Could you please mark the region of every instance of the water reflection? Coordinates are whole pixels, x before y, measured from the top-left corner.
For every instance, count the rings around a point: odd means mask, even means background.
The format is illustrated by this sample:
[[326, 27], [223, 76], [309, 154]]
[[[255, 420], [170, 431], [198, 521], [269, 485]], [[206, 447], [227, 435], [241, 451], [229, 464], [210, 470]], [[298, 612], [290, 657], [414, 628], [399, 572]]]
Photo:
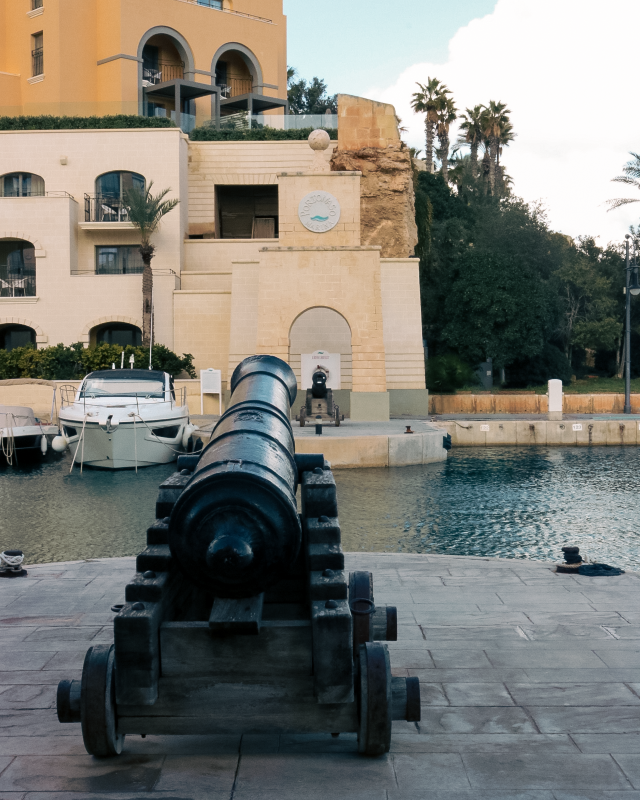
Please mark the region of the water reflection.
[[[633, 447], [570, 448], [537, 448], [454, 449], [446, 463], [418, 467], [336, 471], [344, 550], [356, 550], [497, 556], [509, 558], [558, 559], [561, 545], [574, 540], [588, 556], [631, 569], [640, 570], [640, 516], [638, 512], [638, 451]], [[145, 545], [145, 529], [153, 518], [158, 485], [176, 469], [172, 464], [141, 469], [137, 476], [131, 471], [76, 470], [69, 476], [70, 456], [55, 458], [50, 454], [44, 462], [20, 468], [0, 467], [0, 548], [23, 548], [30, 563], [137, 554]]]

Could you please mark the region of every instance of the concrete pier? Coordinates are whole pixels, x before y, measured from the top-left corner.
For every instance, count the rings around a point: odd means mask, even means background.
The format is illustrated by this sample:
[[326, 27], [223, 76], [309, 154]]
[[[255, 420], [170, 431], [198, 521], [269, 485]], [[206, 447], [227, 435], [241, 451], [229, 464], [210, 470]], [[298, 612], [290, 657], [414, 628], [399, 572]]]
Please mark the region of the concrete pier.
[[390, 645], [393, 673], [420, 677], [423, 720], [419, 723], [394, 723], [391, 753], [377, 760], [358, 757], [353, 736], [142, 737], [127, 737], [122, 757], [101, 762], [85, 754], [78, 725], [59, 725], [55, 710], [56, 683], [63, 678], [78, 678], [88, 646], [112, 641], [112, 605], [124, 601], [124, 587], [135, 568], [133, 558], [34, 566], [26, 579], [0, 579], [0, 800], [377, 800], [640, 800], [640, 576], [632, 574], [609, 578], [591, 578], [553, 573], [551, 564], [530, 561], [372, 553], [347, 555], [347, 568], [374, 571], [375, 601], [399, 606], [399, 642]]

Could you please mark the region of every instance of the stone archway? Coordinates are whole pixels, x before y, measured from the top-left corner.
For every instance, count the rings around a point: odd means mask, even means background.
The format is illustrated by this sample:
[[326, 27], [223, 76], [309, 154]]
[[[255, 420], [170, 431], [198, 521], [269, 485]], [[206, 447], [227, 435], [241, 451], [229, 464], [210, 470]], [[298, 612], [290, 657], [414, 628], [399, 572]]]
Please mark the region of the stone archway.
[[346, 318], [340, 313], [329, 307], [315, 307], [307, 309], [298, 316], [291, 326], [289, 334], [289, 353], [288, 362], [293, 369], [300, 386], [301, 374], [301, 354], [312, 353], [318, 350], [325, 350], [330, 353], [341, 353], [341, 390], [352, 390], [352, 337], [351, 328]]
[[35, 341], [36, 347], [46, 345], [48, 342], [48, 337], [39, 325], [30, 320], [14, 317], [8, 317], [4, 318], [0, 317], [0, 330], [14, 327], [29, 328], [35, 332]]
[[143, 66], [143, 51], [146, 44], [155, 36], [165, 36], [171, 39], [174, 46], [178, 52], [184, 64], [184, 80], [195, 81], [195, 61], [191, 47], [185, 37], [174, 29], [166, 26], [157, 26], [148, 30], [141, 38], [138, 47], [137, 55], [138, 65], [138, 91], [139, 113], [144, 115]]
[[132, 326], [142, 330], [142, 322], [134, 318], [122, 316], [107, 316], [95, 320], [85, 325], [82, 331], [82, 334], [79, 340], [86, 346], [90, 345], [91, 337], [91, 332], [95, 329], [110, 323], [116, 324], [120, 323]]

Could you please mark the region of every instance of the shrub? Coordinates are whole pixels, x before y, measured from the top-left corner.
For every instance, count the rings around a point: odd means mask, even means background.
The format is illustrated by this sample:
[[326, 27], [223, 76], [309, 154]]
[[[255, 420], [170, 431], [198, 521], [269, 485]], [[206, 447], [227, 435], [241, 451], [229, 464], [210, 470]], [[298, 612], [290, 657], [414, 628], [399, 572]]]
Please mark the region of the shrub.
[[562, 380], [563, 384], [570, 384], [572, 372], [570, 363], [562, 351], [554, 345], [547, 343], [540, 354], [531, 358], [518, 359], [507, 368], [507, 386], [517, 388], [523, 388], [529, 386], [541, 385], [552, 379]]
[[[280, 130], [267, 127], [253, 128], [246, 130], [220, 130], [207, 126], [196, 128], [190, 132], [190, 139], [194, 141], [260, 141], [283, 140], [306, 140], [315, 129], [311, 127], [294, 130]], [[333, 141], [338, 139], [338, 129], [325, 129]]]
[[92, 129], [150, 128], [168, 128], [175, 127], [174, 123], [168, 118], [150, 117], [133, 115], [87, 116], [89, 117], [40, 115], [41, 116], [18, 116], [14, 117], [4, 116], [0, 117], [0, 131]]
[[[123, 347], [116, 345], [102, 344], [92, 348], [85, 348], [82, 343], [76, 343], [70, 346], [58, 345], [38, 350], [31, 346], [17, 348], [9, 352], [0, 349], [0, 380], [9, 379], [30, 378], [50, 380], [81, 380], [87, 373], [102, 369], [110, 369], [113, 363], [119, 368]], [[196, 377], [192, 354], [179, 356], [162, 345], [154, 345], [152, 352], [152, 368], [165, 371], [176, 377], [185, 372], [192, 378]], [[128, 346], [124, 348], [125, 358], [125, 366], [129, 367], [129, 358], [133, 353], [137, 367], [147, 368], [149, 357], [149, 348]]]
[[440, 393], [451, 393], [467, 385], [472, 385], [478, 382], [477, 376], [473, 369], [455, 354], [451, 353], [427, 359], [427, 387], [431, 392]]

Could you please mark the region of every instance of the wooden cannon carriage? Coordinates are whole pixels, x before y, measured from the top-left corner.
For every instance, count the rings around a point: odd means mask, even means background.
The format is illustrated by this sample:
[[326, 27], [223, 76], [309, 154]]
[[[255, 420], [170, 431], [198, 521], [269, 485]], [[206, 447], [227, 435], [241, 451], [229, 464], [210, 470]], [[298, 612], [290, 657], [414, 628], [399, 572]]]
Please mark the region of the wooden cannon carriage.
[[[392, 678], [386, 641], [397, 638], [396, 608], [374, 605], [372, 574], [365, 572], [345, 573], [334, 477], [322, 455], [296, 455], [288, 413], [297, 391], [295, 378], [287, 364], [271, 356], [246, 358], [233, 374], [231, 404], [216, 426], [210, 443], [201, 453], [179, 457], [178, 471], [160, 486], [155, 522], [147, 531], [147, 547], [137, 558], [137, 571], [125, 590], [125, 603], [114, 619], [114, 645], [94, 645], [86, 654], [81, 681], [62, 681], [58, 686], [57, 703], [59, 722], [81, 722], [86, 751], [99, 758], [119, 755], [126, 734], [358, 733], [358, 751], [369, 756], [389, 751], [392, 720], [420, 720], [420, 699], [418, 678]], [[296, 489], [300, 486], [302, 514], [297, 512]]]

